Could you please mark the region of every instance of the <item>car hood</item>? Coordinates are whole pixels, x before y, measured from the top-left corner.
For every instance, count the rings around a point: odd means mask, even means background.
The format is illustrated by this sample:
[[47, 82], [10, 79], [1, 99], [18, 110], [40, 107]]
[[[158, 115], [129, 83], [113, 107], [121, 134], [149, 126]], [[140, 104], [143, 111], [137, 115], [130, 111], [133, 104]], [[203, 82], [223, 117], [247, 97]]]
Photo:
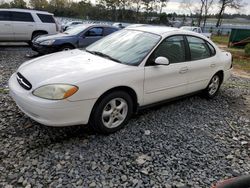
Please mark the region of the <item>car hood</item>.
[[65, 38], [72, 37], [72, 35], [70, 35], [62, 33], [57, 33], [59, 34], [47, 35], [43, 35], [35, 39], [35, 42], [39, 43], [44, 41], [51, 40], [63, 39]]
[[21, 65], [18, 70], [33, 86], [38, 87], [46, 84], [61, 83], [74, 84], [76, 85], [81, 82], [93, 79], [97, 77], [105, 76], [106, 74], [115, 73], [131, 68], [132, 66], [122, 64], [91, 54], [87, 52], [76, 49], [77, 50], [73, 50], [64, 52], [60, 52], [49, 55], [43, 56], [33, 60], [27, 62]]

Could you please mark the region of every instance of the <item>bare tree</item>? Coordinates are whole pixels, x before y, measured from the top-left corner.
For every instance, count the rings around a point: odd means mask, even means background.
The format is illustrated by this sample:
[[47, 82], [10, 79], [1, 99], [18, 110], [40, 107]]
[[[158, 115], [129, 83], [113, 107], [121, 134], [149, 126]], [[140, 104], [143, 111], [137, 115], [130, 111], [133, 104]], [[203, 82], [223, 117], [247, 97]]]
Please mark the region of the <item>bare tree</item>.
[[141, 4], [142, 6], [142, 0], [132, 0], [132, 8], [133, 6], [136, 13], [136, 21], [139, 21], [139, 13], [142, 7]]
[[159, 3], [160, 4], [160, 8], [159, 12], [161, 15], [163, 7], [166, 7], [168, 1], [169, 3], [169, 0], [159, 0], [158, 4]]
[[205, 2], [207, 0], [200, 0], [200, 4], [201, 3], [199, 8], [198, 11], [198, 16], [199, 14], [197, 22], [197, 26], [200, 26], [201, 24], [202, 19], [204, 10]]
[[180, 5], [180, 9], [184, 9], [185, 11], [189, 12], [191, 20], [191, 27], [193, 25], [194, 21], [193, 16], [194, 12], [193, 8], [194, 8], [193, 4], [191, 0], [183, 0], [181, 4]]
[[203, 27], [205, 27], [206, 23], [209, 10], [211, 7], [214, 1], [215, 0], [205, 0], [204, 11], [203, 23]]
[[243, 0], [219, 0], [220, 7], [217, 19], [216, 27], [219, 27], [221, 24], [222, 19], [226, 8], [228, 8], [239, 9], [243, 6], [242, 1]]

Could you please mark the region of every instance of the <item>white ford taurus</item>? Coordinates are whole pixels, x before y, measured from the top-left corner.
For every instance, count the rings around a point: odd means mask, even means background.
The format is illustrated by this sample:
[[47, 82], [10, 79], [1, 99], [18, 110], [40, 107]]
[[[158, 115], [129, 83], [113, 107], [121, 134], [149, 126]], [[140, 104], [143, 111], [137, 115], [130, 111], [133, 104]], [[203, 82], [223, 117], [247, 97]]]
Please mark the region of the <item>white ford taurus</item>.
[[206, 97], [213, 98], [217, 93], [223, 81], [229, 78], [232, 66], [232, 58], [230, 53], [221, 51], [214, 43], [202, 35], [191, 32], [173, 28], [144, 25], [121, 30], [95, 43], [83, 50], [75, 50], [57, 53], [37, 58], [22, 64], [9, 80], [9, 86], [11, 95], [21, 110], [36, 121], [49, 126], [64, 126], [88, 123], [98, 131], [104, 133], [114, 132], [122, 128], [137, 109], [143, 107], [195, 92], [202, 91]]

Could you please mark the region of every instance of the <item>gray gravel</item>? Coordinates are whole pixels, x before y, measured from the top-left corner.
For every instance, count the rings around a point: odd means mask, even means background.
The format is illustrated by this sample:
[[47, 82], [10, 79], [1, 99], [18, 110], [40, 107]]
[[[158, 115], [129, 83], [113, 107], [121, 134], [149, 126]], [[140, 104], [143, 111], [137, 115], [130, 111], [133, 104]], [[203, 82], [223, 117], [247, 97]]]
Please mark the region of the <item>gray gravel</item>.
[[8, 94], [7, 81], [10, 76], [22, 62], [29, 60], [25, 56], [26, 52], [31, 52], [27, 47], [17, 48], [13, 47], [7, 48], [1, 47], [0, 52], [0, 147], [0, 187], [114, 187], [179, 187], [186, 185], [193, 187], [208, 187], [213, 183], [221, 179], [250, 173], [250, 107], [249, 99], [250, 93], [250, 80], [236, 77], [232, 78], [223, 85], [220, 94], [213, 100], [207, 100], [197, 96], [190, 97], [161, 106], [142, 111], [132, 119], [124, 129], [114, 134], [107, 136], [95, 134], [85, 126], [79, 126], [63, 128], [46, 127], [35, 122], [20, 112]]

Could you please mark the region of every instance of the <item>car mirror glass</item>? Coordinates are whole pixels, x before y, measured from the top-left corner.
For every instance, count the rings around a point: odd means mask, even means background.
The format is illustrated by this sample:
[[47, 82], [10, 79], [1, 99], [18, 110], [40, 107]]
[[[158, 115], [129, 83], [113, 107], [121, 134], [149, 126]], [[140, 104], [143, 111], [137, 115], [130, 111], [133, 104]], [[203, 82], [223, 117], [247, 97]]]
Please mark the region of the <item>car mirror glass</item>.
[[155, 60], [155, 64], [160, 65], [169, 65], [169, 61], [168, 58], [160, 56], [161, 57], [157, 57]]

